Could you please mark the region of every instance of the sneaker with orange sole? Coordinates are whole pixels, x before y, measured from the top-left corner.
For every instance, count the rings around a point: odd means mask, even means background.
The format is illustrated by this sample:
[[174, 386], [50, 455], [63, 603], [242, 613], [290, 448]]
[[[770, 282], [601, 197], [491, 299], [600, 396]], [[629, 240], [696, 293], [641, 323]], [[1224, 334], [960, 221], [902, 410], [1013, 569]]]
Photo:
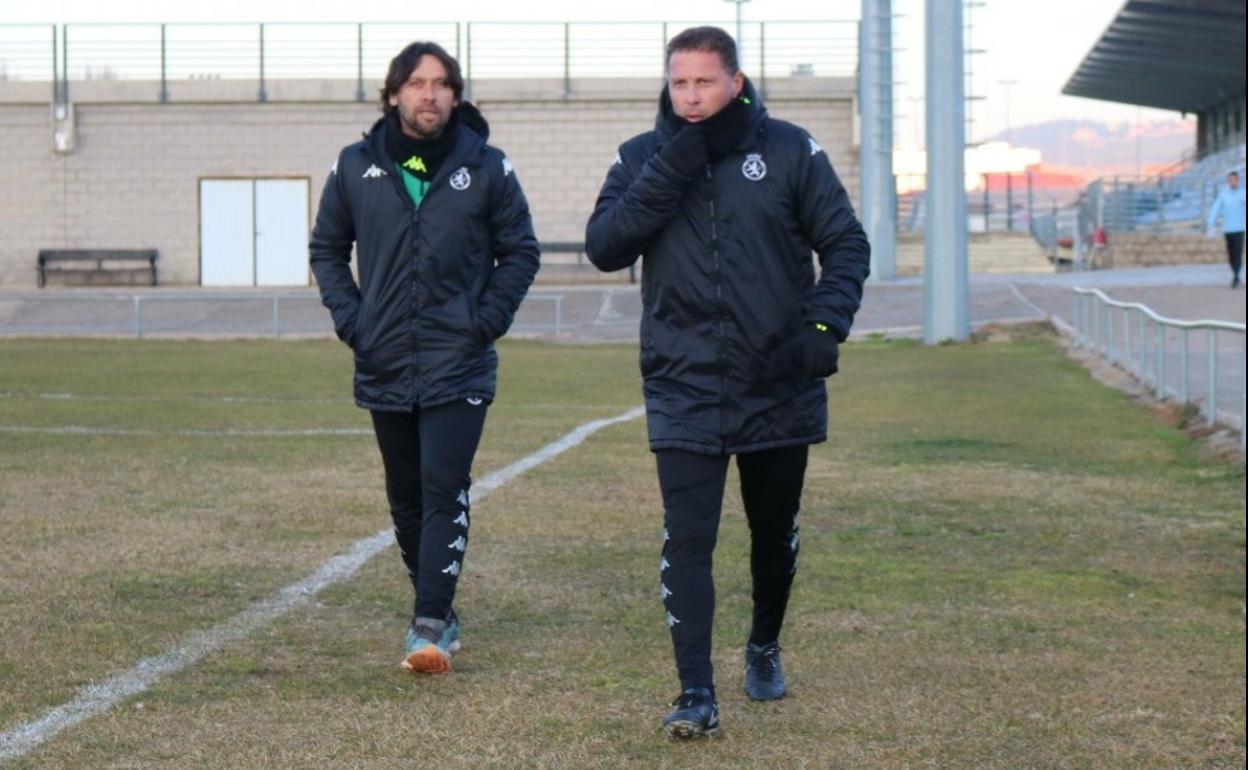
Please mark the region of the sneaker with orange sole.
[[414, 674], [442, 674], [451, 672], [451, 654], [460, 649], [460, 626], [457, 618], [453, 612], [449, 620], [441, 620], [419, 616], [413, 620], [406, 633], [405, 646], [405, 657], [401, 664], [403, 669]]

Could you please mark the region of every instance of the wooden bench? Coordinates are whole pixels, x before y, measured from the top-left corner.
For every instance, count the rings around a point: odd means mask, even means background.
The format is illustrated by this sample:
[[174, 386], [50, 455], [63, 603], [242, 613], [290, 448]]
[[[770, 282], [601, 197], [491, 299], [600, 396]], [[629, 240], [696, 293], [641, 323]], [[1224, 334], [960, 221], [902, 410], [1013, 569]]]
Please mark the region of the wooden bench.
[[543, 242], [539, 244], [541, 254], [554, 253], [573, 253], [577, 255], [576, 262], [578, 265], [583, 264], [585, 257], [585, 244], [582, 242]]
[[[576, 253], [576, 265], [584, 265], [586, 254], [584, 242], [541, 242], [539, 247], [542, 254], [553, 253]], [[628, 267], [630, 284], [636, 284], [636, 273], [635, 264]]]
[[159, 252], [154, 249], [43, 249], [38, 252], [37, 285], [42, 288], [46, 285], [47, 273], [72, 273], [92, 275], [105, 275], [126, 272], [132, 275], [137, 271], [146, 271], [150, 286], [157, 286], [156, 260]]

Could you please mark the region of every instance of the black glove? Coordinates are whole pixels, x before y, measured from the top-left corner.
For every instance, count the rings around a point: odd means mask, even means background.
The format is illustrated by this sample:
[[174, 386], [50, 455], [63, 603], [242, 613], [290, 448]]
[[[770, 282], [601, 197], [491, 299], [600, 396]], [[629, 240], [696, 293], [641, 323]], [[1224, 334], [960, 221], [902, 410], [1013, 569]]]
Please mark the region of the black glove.
[[788, 355], [789, 371], [795, 372], [806, 380], [831, 376], [838, 371], [839, 348], [837, 338], [828, 325], [818, 322], [805, 324], [786, 347]]
[[708, 153], [704, 130], [699, 124], [690, 124], [683, 128], [669, 139], [659, 150], [659, 157], [681, 175], [692, 180], [708, 164]]

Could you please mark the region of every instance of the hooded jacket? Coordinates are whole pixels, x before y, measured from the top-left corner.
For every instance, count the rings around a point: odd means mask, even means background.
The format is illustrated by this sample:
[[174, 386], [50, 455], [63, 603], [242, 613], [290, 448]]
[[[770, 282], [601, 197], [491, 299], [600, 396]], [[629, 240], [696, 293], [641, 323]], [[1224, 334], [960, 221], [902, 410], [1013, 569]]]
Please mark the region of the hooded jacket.
[[[840, 342], [847, 338], [868, 272], [869, 246], [845, 191], [821, 146], [807, 132], [792, 124], [770, 118], [747, 79], [743, 93], [750, 104], [749, 128], [735, 150], [691, 178], [683, 177], [657, 153], [670, 136], [672, 106], [664, 88], [654, 129], [621, 144], [586, 229], [586, 250], [591, 261], [602, 270], [618, 270], [643, 257], [640, 361], [651, 450], [676, 449], [708, 454], [735, 454], [826, 440], [827, 408], [825, 381], [804, 379], [779, 359], [775, 352], [810, 322], [825, 322]], [[812, 253], [816, 252], [821, 269], [817, 281]]]
[[[492, 342], [506, 332], [538, 269], [539, 253], [527, 203], [510, 163], [500, 150], [488, 145], [489, 126], [473, 104], [461, 102], [456, 142], [417, 208], [405, 190], [398, 169], [385, 150], [386, 119], [379, 119], [362, 140], [342, 149], [326, 181], [310, 242], [310, 262], [325, 306], [329, 308], [337, 334], [355, 353], [354, 395], [358, 405], [373, 410], [407, 411], [469, 398], [493, 401], [498, 360]], [[353, 242], [358, 262], [358, 285], [350, 269]]]

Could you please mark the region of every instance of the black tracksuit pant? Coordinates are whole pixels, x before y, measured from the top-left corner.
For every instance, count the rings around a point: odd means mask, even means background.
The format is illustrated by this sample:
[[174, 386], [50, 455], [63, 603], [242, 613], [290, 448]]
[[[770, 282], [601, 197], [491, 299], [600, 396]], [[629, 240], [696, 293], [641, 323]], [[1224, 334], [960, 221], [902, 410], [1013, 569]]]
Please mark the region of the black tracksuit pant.
[[1224, 234], [1224, 238], [1226, 247], [1228, 262], [1233, 273], [1233, 277], [1238, 280], [1242, 265], [1244, 249], [1244, 238], [1245, 234], [1242, 230], [1238, 232], [1229, 232]]
[[[717, 539], [729, 457], [696, 454], [682, 451], [658, 451], [656, 456], [665, 512], [664, 542], [660, 566], [661, 586], [682, 689], [697, 686], [713, 687], [711, 643], [715, 600], [711, 558]], [[778, 640], [796, 567], [799, 541], [797, 518], [809, 447], [799, 446], [737, 455], [742, 497], [751, 534], [751, 564], [754, 610], [749, 642], [762, 645]]]
[[375, 430], [385, 469], [386, 489], [399, 548], [416, 593], [414, 616], [443, 619], [449, 616], [466, 549], [470, 515], [469, 494], [471, 465], [482, 434], [487, 405], [459, 401], [435, 407], [403, 413], [371, 411]]

